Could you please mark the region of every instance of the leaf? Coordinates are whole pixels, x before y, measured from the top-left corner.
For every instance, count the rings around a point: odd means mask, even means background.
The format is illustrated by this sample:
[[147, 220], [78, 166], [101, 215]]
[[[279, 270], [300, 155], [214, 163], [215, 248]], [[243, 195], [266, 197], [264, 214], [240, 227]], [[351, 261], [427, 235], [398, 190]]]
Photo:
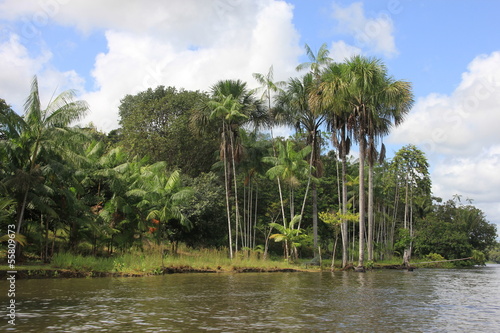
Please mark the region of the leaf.
[[25, 236], [21, 234], [15, 233], [14, 236], [15, 234], [14, 238], [11, 238], [10, 235], [7, 234], [0, 237], [0, 242], [5, 242], [9, 240], [9, 239], [13, 239], [17, 242], [22, 246], [25, 246], [27, 243], [26, 237]]

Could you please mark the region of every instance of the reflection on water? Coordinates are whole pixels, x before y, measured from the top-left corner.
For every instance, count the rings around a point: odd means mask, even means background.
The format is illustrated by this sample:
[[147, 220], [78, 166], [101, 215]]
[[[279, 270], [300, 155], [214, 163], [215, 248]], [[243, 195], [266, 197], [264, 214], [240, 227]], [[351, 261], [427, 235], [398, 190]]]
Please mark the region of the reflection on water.
[[[117, 278], [18, 280], [16, 287], [17, 316], [16, 332], [174, 332], [215, 331], [236, 332], [247, 331], [296, 332], [311, 331], [350, 332], [354, 331], [383, 332], [489, 332], [500, 331], [500, 266], [492, 265], [482, 268], [455, 270], [438, 270], [420, 269], [413, 272], [385, 270], [362, 273], [347, 272], [323, 273], [251, 273], [229, 274], [179, 274], [140, 278]], [[13, 328], [4, 319], [0, 324], [0, 331], [8, 331]], [[7, 292], [2, 292], [0, 304], [8, 304]], [[0, 287], [5, 291], [7, 284], [1, 280]]]

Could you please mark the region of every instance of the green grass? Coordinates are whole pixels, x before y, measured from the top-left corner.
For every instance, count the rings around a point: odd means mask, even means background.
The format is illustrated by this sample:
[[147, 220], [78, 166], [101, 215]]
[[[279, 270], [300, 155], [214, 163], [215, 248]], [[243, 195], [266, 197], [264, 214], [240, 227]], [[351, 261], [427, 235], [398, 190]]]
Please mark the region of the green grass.
[[260, 258], [259, 254], [254, 252], [244, 255], [241, 253], [231, 260], [227, 255], [227, 251], [213, 249], [193, 250], [180, 249], [177, 255], [166, 255], [162, 257], [162, 249], [156, 248], [151, 248], [143, 252], [139, 251], [108, 257], [103, 257], [85, 256], [68, 253], [59, 253], [53, 256], [50, 264], [51, 268], [58, 269], [66, 269], [78, 271], [87, 271], [132, 274], [153, 274], [163, 267], [189, 267], [196, 270], [229, 271], [234, 271], [247, 268], [268, 270], [273, 269], [282, 269], [299, 268], [284, 261], [264, 260]]

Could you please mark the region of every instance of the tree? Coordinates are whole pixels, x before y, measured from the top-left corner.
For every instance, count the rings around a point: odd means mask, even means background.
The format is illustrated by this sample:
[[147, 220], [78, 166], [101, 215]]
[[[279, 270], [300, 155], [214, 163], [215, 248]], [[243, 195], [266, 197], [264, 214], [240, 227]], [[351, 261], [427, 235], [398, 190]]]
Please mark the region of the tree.
[[337, 93], [339, 98], [345, 101], [341, 104], [350, 106], [354, 120], [351, 124], [355, 138], [359, 146], [359, 216], [359, 267], [364, 267], [365, 227], [365, 212], [366, 208], [365, 197], [365, 158], [367, 154], [367, 144], [376, 137], [377, 130], [382, 128], [380, 124], [384, 118], [378, 116], [383, 112], [394, 116], [406, 113], [411, 105], [412, 98], [409, 94], [408, 84], [401, 81], [396, 83], [388, 77], [386, 67], [377, 59], [372, 59], [360, 56], [355, 56], [348, 60], [343, 68], [344, 72], [342, 76], [344, 82], [338, 85]]
[[[374, 110], [368, 114], [366, 129], [368, 142], [367, 151], [367, 157], [369, 168], [368, 212], [368, 260], [373, 260], [373, 240], [374, 218], [374, 208], [373, 171], [375, 162], [377, 159], [377, 151], [376, 146], [378, 139], [388, 134], [391, 126], [393, 125], [397, 126], [403, 121], [404, 117], [410, 110], [413, 104], [413, 95], [411, 91], [411, 83], [404, 81], [397, 81], [389, 77], [385, 74], [383, 79], [380, 83], [380, 87], [377, 87], [377, 96], [373, 106]], [[378, 159], [383, 160], [385, 155], [385, 147], [382, 145], [381, 152]]]
[[497, 234], [496, 226], [487, 221], [482, 211], [470, 205], [458, 205], [455, 201], [450, 200], [442, 204], [435, 203], [432, 207], [432, 211], [419, 221], [418, 227], [415, 233], [415, 251], [422, 255], [426, 255], [430, 253], [436, 253], [441, 255], [447, 259], [459, 259], [473, 256], [475, 250], [484, 253], [487, 249], [495, 245]]
[[[309, 103], [309, 97], [314, 89], [314, 78], [312, 73], [308, 73], [301, 78], [303, 79], [291, 78], [288, 82], [287, 89], [281, 92], [277, 97], [277, 105], [275, 111], [275, 118], [280, 119], [283, 124], [294, 126], [297, 132], [305, 132], [307, 144], [311, 147], [311, 154], [309, 160], [310, 177], [308, 179], [308, 185], [304, 199], [301, 212], [303, 217], [305, 204], [314, 168], [314, 176], [319, 178], [322, 174], [322, 167], [320, 158], [321, 148], [321, 140], [320, 129], [326, 119], [320, 108], [312, 108]], [[316, 183], [312, 182], [313, 206], [313, 229], [314, 249], [317, 250], [318, 237], [317, 192]], [[299, 222], [299, 228], [301, 223]]]
[[64, 155], [68, 158], [74, 155], [74, 151], [66, 146], [72, 141], [66, 138], [75, 133], [68, 126], [81, 118], [86, 114], [88, 107], [84, 101], [74, 101], [75, 91], [69, 90], [62, 93], [49, 102], [45, 110], [41, 106], [37, 77], [34, 77], [31, 86], [31, 91], [24, 105], [24, 114], [21, 118], [10, 114], [10, 122], [2, 126], [9, 129], [9, 134], [6, 140], [2, 141], [3, 147], [10, 161], [16, 170], [10, 172], [10, 176], [6, 182], [16, 194], [18, 206], [17, 211], [17, 233], [20, 233], [24, 218], [26, 208], [30, 200], [30, 195], [35, 185], [43, 180], [42, 174], [43, 164], [42, 157], [48, 152]]
[[135, 95], [127, 95], [121, 101], [119, 108], [122, 142], [132, 156], [141, 155], [147, 152], [153, 162], [165, 161], [170, 169], [179, 168], [185, 174], [195, 176], [201, 172], [207, 172], [212, 164], [216, 161], [213, 151], [217, 148], [218, 139], [217, 133], [208, 131], [202, 132], [194, 130], [191, 125], [191, 120], [195, 109], [206, 103], [209, 98], [207, 94], [196, 91], [179, 90], [174, 87], [159, 86], [154, 89], [150, 88]]
[[[399, 150], [395, 155], [391, 163], [396, 187], [404, 190], [404, 197], [400, 199], [404, 201], [403, 229], [407, 230], [410, 238], [414, 237], [414, 211], [415, 203], [419, 200], [423, 201], [430, 205], [431, 182], [428, 169], [429, 167], [427, 160], [423, 152], [413, 145], [407, 145]], [[405, 265], [409, 265], [412, 249], [412, 243], [410, 242], [404, 251], [403, 260]], [[397, 195], [400, 192], [396, 191]]]
[[325, 42], [321, 46], [316, 55], [309, 46], [310, 45], [305, 44], [306, 53], [309, 59], [309, 61], [298, 65], [296, 68], [297, 71], [302, 71], [303, 69], [310, 68], [310, 72], [317, 78], [319, 78], [321, 71], [321, 67], [328, 64], [332, 62], [332, 58], [329, 57], [329, 51]]
[[253, 92], [248, 90], [246, 84], [239, 80], [223, 80], [217, 82], [211, 89], [211, 100], [206, 103], [204, 107], [199, 108], [193, 116], [192, 121], [194, 125], [201, 133], [211, 128], [217, 128], [220, 136], [220, 158], [223, 162], [226, 193], [226, 210], [228, 225], [230, 258], [233, 254], [231, 227], [231, 219], [230, 196], [234, 193], [235, 220], [236, 240], [236, 251], [238, 248], [238, 239], [237, 234], [239, 226], [239, 213], [238, 198], [236, 178], [236, 163], [238, 163], [242, 154], [242, 148], [239, 134], [240, 130], [243, 126], [253, 126], [255, 131], [259, 126], [268, 123], [268, 116], [262, 107], [260, 102], [254, 98]]
[[302, 242], [307, 236], [303, 235], [301, 228], [295, 228], [295, 224], [299, 222], [301, 216], [297, 215], [290, 221], [289, 226], [283, 226], [277, 223], [270, 223], [270, 226], [278, 230], [278, 233], [270, 235], [270, 239], [273, 239], [277, 242], [285, 242], [285, 259], [288, 261], [292, 255], [291, 251], [296, 254], [297, 252], [294, 250], [298, 247], [301, 246]]
[[145, 219], [149, 221], [155, 221], [157, 228], [157, 240], [159, 244], [163, 238], [162, 230], [165, 230], [167, 235], [173, 246], [175, 252], [177, 240], [175, 234], [179, 232], [169, 225], [176, 221], [180, 223], [180, 227], [188, 230], [192, 227], [190, 222], [182, 210], [183, 204], [187, 203], [193, 194], [192, 190], [182, 186], [179, 170], [176, 170], [167, 175], [166, 162], [157, 162], [157, 163], [140, 168], [140, 174], [130, 186], [132, 189], [126, 192], [126, 196], [135, 196], [138, 200], [137, 207], [146, 213]]
[[[332, 144], [337, 150], [338, 157], [341, 161], [341, 184], [342, 188], [341, 195], [342, 216], [346, 216], [348, 203], [347, 194], [347, 157], [349, 154], [351, 146], [351, 139], [355, 122], [353, 110], [348, 100], [341, 97], [341, 93], [344, 89], [348, 81], [346, 68], [348, 64], [342, 63], [330, 63], [323, 71], [320, 84], [316, 88], [315, 93], [310, 96], [312, 103], [316, 109], [322, 109], [325, 114], [328, 128], [332, 133]], [[341, 228], [342, 242], [342, 267], [346, 267], [348, 262], [348, 219], [342, 218]]]
[[[272, 157], [270, 156], [262, 158], [264, 162], [274, 165], [265, 174], [271, 179], [280, 179], [284, 184], [288, 185], [289, 193], [289, 207], [290, 217], [289, 221], [293, 220], [296, 215], [295, 213], [294, 200], [294, 189], [300, 185], [300, 180], [308, 177], [309, 166], [305, 159], [311, 152], [311, 148], [308, 146], [297, 152], [295, 149], [295, 144], [289, 140], [284, 144], [282, 142], [278, 143], [278, 157]], [[282, 195], [280, 193], [280, 200], [282, 208], [282, 211], [284, 211], [285, 202]], [[283, 226], [286, 228], [289, 227], [288, 223], [285, 218]], [[298, 221], [300, 224], [300, 219]]]

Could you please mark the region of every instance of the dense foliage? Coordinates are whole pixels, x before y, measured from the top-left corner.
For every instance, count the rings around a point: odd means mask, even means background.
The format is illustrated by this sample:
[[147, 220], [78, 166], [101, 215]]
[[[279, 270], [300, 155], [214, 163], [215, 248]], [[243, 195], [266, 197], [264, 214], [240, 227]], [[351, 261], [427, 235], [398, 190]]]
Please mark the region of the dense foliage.
[[[401, 122], [413, 102], [410, 83], [393, 79], [379, 60], [356, 57], [342, 64], [333, 63], [323, 47], [317, 56], [309, 52], [312, 61], [299, 67], [310, 68], [310, 72], [286, 82], [272, 83], [272, 66], [268, 75], [254, 74], [264, 93], [261, 99], [240, 80], [220, 80], [205, 93], [162, 86], [124, 97], [119, 108], [121, 128], [106, 135], [91, 128], [70, 127], [71, 123], [85, 114], [87, 107], [83, 101], [73, 101], [73, 92], [64, 92], [44, 108], [40, 105], [36, 78], [22, 116], [17, 115], [4, 100], [0, 100], [0, 228], [7, 231], [7, 225], [15, 224], [23, 253], [38, 256], [45, 260], [62, 251], [102, 255], [116, 251], [124, 252], [154, 244], [170, 246], [175, 252], [179, 242], [194, 248], [227, 248], [229, 257], [252, 250], [293, 259], [332, 254], [341, 258], [343, 266], [356, 261], [363, 267], [365, 254], [372, 261], [398, 256], [407, 264], [412, 256], [441, 256], [447, 259], [467, 258], [496, 247], [497, 230], [473, 204], [462, 205], [458, 197], [445, 202], [432, 197], [428, 163], [423, 152], [413, 145], [404, 146], [389, 160], [384, 159], [385, 151], [380, 139]], [[272, 127], [284, 124], [294, 126], [297, 132], [289, 138], [274, 137]], [[355, 160], [350, 154], [351, 142], [358, 143], [360, 158]]]

